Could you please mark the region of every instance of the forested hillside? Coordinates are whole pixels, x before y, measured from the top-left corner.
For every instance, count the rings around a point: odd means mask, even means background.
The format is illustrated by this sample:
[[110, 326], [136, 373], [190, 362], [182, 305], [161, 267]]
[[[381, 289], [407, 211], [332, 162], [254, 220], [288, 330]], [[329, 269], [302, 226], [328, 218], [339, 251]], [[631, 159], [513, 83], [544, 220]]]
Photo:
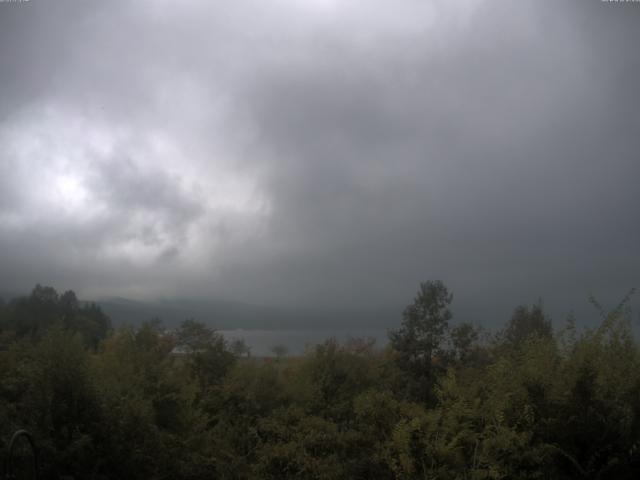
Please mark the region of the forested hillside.
[[540, 305], [517, 307], [500, 332], [486, 332], [450, 317], [452, 295], [440, 281], [422, 283], [413, 303], [399, 316], [397, 329], [389, 332], [389, 345], [383, 350], [365, 338], [340, 344], [331, 338], [299, 357], [255, 358], [241, 345], [232, 345], [203, 323], [186, 319], [178, 329], [166, 330], [158, 321], [114, 329], [99, 307], [79, 302], [73, 292], [58, 294], [53, 288], [37, 286], [30, 296], [0, 303], [0, 450], [5, 457], [8, 437], [20, 427], [31, 431], [40, 447], [40, 467], [44, 478], [115, 479], [555, 479], [637, 478], [640, 474], [640, 350], [632, 335], [625, 298], [613, 312], [600, 311], [603, 320], [597, 328], [579, 331], [572, 318], [554, 328]]

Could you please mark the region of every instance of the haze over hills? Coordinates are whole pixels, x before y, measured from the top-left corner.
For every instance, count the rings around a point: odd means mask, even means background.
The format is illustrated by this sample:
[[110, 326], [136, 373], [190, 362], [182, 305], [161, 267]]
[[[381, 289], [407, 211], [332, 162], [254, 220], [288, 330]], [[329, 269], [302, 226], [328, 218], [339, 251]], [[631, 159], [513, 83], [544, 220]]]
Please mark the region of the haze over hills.
[[[184, 320], [191, 318], [201, 321], [218, 330], [282, 330], [339, 332], [376, 330], [381, 331], [397, 327], [401, 320], [404, 307], [410, 302], [413, 292], [408, 292], [404, 304], [371, 307], [318, 305], [303, 306], [280, 304], [263, 304], [216, 298], [208, 299], [184, 298], [137, 299], [122, 297], [93, 298], [78, 294], [83, 301], [98, 303], [111, 319], [113, 326], [130, 325], [136, 326], [151, 319], [159, 318], [166, 327], [174, 327]], [[456, 294], [454, 289], [454, 299], [452, 307], [453, 323], [470, 322], [492, 331], [499, 330], [509, 318], [516, 306], [536, 303], [541, 301], [555, 328], [562, 328], [568, 315], [573, 315], [579, 327], [592, 327], [599, 323], [599, 314], [588, 301], [588, 291], [573, 295], [564, 303], [561, 298], [530, 295], [524, 297], [490, 298], [472, 301]], [[603, 293], [595, 292], [595, 296], [605, 309], [613, 309], [623, 297], [625, 291]], [[629, 303], [634, 331], [640, 331], [640, 295], [634, 295]], [[0, 291], [0, 299], [5, 300], [29, 295], [29, 291]], [[53, 285], [61, 292], [66, 289]]]
[[114, 326], [129, 325], [137, 326], [150, 319], [159, 318], [166, 327], [175, 328], [185, 319], [193, 318], [219, 331], [229, 340], [241, 339], [249, 346], [253, 355], [262, 356], [272, 355], [272, 348], [276, 345], [284, 346], [290, 354], [302, 355], [309, 345], [315, 345], [333, 337], [341, 341], [354, 337], [375, 339], [378, 347], [387, 344], [387, 331], [399, 325], [401, 308], [321, 308], [259, 305], [225, 300], [166, 299], [154, 301], [141, 301], [122, 298], [108, 298], [97, 302], [111, 319]]
[[153, 318], [159, 318], [168, 327], [177, 326], [183, 319], [194, 318], [218, 329], [278, 330], [285, 329], [307, 330], [322, 329], [380, 329], [393, 328], [399, 323], [401, 308], [321, 308], [259, 305], [223, 300], [195, 300], [189, 299], [141, 301], [115, 297], [97, 301], [115, 325], [129, 324], [136, 325]]

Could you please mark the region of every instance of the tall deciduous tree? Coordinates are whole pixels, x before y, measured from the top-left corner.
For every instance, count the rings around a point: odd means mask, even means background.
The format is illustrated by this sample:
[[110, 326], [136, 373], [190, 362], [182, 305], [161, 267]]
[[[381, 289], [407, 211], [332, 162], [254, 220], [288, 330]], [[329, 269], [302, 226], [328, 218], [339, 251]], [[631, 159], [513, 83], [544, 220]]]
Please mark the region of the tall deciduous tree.
[[412, 304], [408, 305], [403, 312], [403, 320], [400, 328], [389, 333], [390, 344], [395, 351], [398, 365], [403, 371], [407, 373], [412, 381], [409, 389], [411, 395], [423, 400], [430, 398], [434, 379], [434, 363], [442, 352], [442, 344], [452, 315], [449, 307], [452, 301], [453, 296], [442, 282], [438, 280], [422, 282]]
[[236, 357], [228, 349], [224, 338], [214, 330], [202, 323], [191, 319], [183, 321], [177, 332], [177, 340], [179, 345], [186, 349], [188, 357], [188, 364], [193, 374], [198, 380], [202, 392], [206, 391], [209, 387], [219, 382], [235, 363]]

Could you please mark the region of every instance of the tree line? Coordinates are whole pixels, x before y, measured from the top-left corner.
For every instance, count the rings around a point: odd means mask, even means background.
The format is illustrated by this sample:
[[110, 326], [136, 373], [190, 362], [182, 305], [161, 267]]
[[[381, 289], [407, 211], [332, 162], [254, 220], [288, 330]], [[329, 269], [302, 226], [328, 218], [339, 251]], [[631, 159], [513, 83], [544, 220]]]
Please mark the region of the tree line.
[[467, 323], [452, 323], [452, 295], [441, 281], [422, 282], [413, 302], [404, 309], [398, 328], [389, 332], [389, 344], [383, 349], [366, 337], [340, 343], [333, 338], [309, 348], [304, 355], [269, 362], [249, 356], [246, 345], [229, 343], [207, 324], [187, 319], [177, 329], [166, 330], [158, 320], [114, 329], [98, 305], [78, 301], [73, 291], [58, 294], [52, 287], [36, 286], [30, 295], [0, 303], [0, 451], [5, 457], [8, 438], [19, 428], [31, 430], [39, 446], [41, 471], [44, 478], [115, 479], [558, 479], [638, 478], [640, 471], [640, 349], [631, 332], [628, 296], [610, 313], [592, 299], [603, 319], [597, 328], [578, 330], [572, 317], [556, 330], [540, 304], [517, 307], [503, 329], [492, 334]]

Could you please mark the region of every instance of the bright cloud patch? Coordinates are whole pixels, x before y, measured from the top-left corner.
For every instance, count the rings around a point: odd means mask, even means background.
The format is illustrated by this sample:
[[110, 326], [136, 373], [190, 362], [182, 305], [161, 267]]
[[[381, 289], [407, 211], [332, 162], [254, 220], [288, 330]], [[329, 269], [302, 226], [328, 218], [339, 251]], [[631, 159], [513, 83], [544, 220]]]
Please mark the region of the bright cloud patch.
[[[60, 108], [50, 107], [45, 110], [23, 115], [20, 123], [0, 131], [0, 135], [5, 141], [1, 153], [5, 175], [1, 182], [11, 187], [19, 201], [0, 207], [0, 230], [5, 235], [36, 234], [41, 237], [55, 237], [62, 231], [77, 232], [68, 238], [69, 247], [90, 248], [98, 258], [106, 261], [125, 260], [134, 265], [150, 265], [156, 262], [206, 260], [225, 240], [213, 235], [235, 217], [262, 217], [268, 213], [267, 202], [258, 193], [253, 179], [243, 176], [220, 163], [217, 168], [198, 168], [198, 159], [188, 158], [177, 140], [156, 130], [147, 132], [124, 126], [113, 128], [101, 121], [99, 117], [84, 116]], [[255, 232], [245, 228], [239, 235], [250, 235]], [[198, 239], [204, 235], [209, 239], [206, 244]], [[177, 168], [181, 163], [188, 164], [189, 168]]]

